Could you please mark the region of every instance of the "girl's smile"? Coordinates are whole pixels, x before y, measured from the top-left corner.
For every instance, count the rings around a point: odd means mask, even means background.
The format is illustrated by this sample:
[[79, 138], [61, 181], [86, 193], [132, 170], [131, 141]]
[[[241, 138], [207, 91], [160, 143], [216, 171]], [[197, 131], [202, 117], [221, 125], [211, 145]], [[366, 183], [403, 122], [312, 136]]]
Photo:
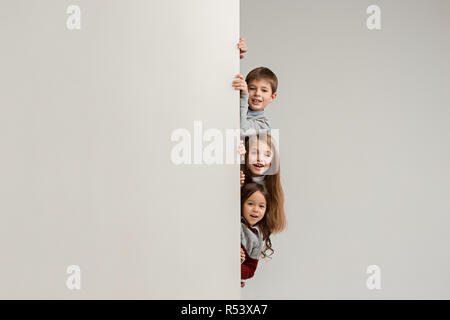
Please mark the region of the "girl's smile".
[[255, 172], [261, 175], [263, 173], [267, 170], [267, 169], [265, 165], [261, 163], [257, 163], [252, 165], [254, 169], [252, 170]]

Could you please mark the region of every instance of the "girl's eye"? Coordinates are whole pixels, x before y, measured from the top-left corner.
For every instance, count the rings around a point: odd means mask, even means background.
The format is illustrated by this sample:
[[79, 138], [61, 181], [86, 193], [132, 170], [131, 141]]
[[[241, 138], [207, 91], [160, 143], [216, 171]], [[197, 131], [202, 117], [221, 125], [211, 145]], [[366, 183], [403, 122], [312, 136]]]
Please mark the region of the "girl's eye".
[[260, 208], [264, 209], [266, 207], [264, 205], [260, 205]]

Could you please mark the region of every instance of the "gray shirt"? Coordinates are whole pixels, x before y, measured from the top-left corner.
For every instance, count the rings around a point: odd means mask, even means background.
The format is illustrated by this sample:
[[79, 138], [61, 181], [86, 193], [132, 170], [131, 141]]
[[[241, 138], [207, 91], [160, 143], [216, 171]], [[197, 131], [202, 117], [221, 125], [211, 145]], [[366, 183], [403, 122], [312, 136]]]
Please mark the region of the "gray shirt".
[[266, 116], [264, 115], [264, 111], [255, 111], [249, 110], [248, 99], [248, 94], [241, 94], [240, 99], [240, 128], [244, 135], [250, 135], [261, 132], [265, 132], [270, 131], [270, 124]]
[[261, 253], [263, 249], [263, 241], [261, 233], [258, 227], [254, 225], [253, 229], [256, 229], [257, 234], [252, 231], [241, 221], [241, 243], [245, 248], [250, 258], [259, 260]]

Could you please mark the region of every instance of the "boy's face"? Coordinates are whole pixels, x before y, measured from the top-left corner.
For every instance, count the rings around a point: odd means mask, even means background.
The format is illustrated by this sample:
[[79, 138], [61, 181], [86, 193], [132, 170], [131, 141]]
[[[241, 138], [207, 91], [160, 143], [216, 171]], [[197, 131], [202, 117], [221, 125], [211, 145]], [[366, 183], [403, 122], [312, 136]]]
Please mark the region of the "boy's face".
[[264, 110], [267, 105], [275, 100], [277, 94], [272, 92], [272, 88], [268, 80], [260, 79], [251, 81], [248, 85], [249, 98], [248, 102], [249, 104], [249, 108], [254, 111], [260, 111]]
[[264, 196], [260, 191], [256, 191], [244, 202], [243, 207], [243, 215], [245, 219], [252, 228], [256, 224], [263, 219], [266, 209], [266, 200]]

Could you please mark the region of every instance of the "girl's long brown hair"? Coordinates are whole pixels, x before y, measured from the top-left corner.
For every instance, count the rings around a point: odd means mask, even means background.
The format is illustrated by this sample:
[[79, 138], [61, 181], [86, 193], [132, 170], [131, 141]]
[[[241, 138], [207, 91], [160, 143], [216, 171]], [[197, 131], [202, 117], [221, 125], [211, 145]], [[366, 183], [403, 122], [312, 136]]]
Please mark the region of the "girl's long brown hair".
[[268, 214], [267, 225], [271, 233], [278, 233], [285, 229], [286, 224], [286, 220], [284, 208], [284, 193], [281, 185], [280, 176], [280, 167], [279, 156], [275, 141], [269, 133], [259, 133], [255, 135], [245, 137], [245, 147], [246, 151], [245, 158], [245, 164], [241, 164], [241, 169], [245, 175], [245, 184], [253, 182], [252, 178], [252, 174], [248, 166], [249, 146], [250, 142], [266, 143], [270, 148], [273, 155], [271, 165], [267, 172], [265, 174], [264, 183], [269, 195], [270, 209], [270, 213]]
[[[270, 257], [274, 252], [270, 239], [271, 231], [270, 227], [267, 222], [270, 221], [270, 210], [271, 206], [270, 201], [270, 196], [267, 190], [262, 184], [252, 182], [243, 186], [241, 190], [241, 221], [249, 227], [250, 227], [247, 221], [243, 217], [243, 209], [245, 201], [253, 194], [258, 191], [262, 193], [266, 200], [266, 209], [264, 217], [257, 223], [257, 225], [262, 235], [265, 246], [261, 253], [263, 258]], [[270, 255], [265, 253], [270, 250]]]

